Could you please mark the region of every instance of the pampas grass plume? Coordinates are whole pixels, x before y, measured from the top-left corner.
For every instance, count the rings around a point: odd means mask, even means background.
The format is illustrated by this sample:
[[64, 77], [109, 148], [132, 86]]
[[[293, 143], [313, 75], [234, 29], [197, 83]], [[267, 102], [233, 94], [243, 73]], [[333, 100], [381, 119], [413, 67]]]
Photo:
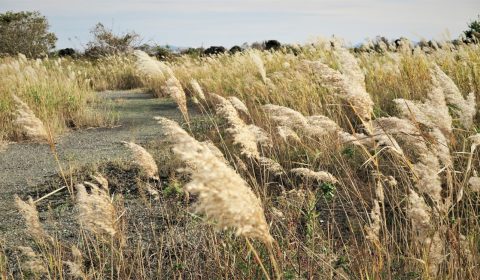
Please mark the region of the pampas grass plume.
[[27, 231], [34, 239], [39, 240], [44, 240], [48, 235], [44, 230], [42, 225], [40, 222], [38, 212], [32, 198], [30, 197], [27, 202], [24, 201], [17, 196], [15, 196], [15, 203], [17, 208], [25, 221], [27, 227]]
[[40, 119], [36, 117], [32, 110], [29, 108], [27, 104], [23, 102], [20, 98], [15, 95], [12, 95], [16, 108], [15, 114], [16, 116], [14, 123], [21, 129], [24, 134], [29, 140], [40, 141], [48, 141], [49, 137], [46, 129], [43, 123]]
[[266, 221], [261, 203], [248, 186], [246, 182], [229, 166], [210, 150], [207, 146], [200, 143], [190, 136], [174, 122], [164, 118], [157, 118], [164, 125], [164, 129], [171, 135], [176, 137], [176, 143], [173, 150], [184, 161], [195, 166], [192, 172], [192, 180], [184, 187], [190, 192], [198, 195], [198, 199], [196, 210], [200, 213], [205, 214], [206, 218], [216, 222], [216, 227], [221, 230], [228, 228], [236, 228], [236, 234], [259, 240], [269, 245], [273, 240], [269, 232], [269, 227]]
[[76, 203], [78, 210], [78, 215], [77, 217], [80, 224], [86, 229], [96, 234], [104, 234], [114, 236], [117, 231], [115, 226], [116, 214], [115, 208], [111, 200], [107, 191], [99, 188], [95, 185], [87, 182], [84, 183], [91, 188], [91, 193], [88, 193], [84, 184], [76, 184], [77, 193], [76, 198]]
[[289, 171], [293, 174], [301, 177], [308, 181], [314, 181], [330, 183], [334, 184], [338, 182], [338, 180], [331, 174], [327, 172], [323, 171], [314, 171], [310, 169], [306, 168], [294, 168]]
[[146, 149], [139, 145], [132, 142], [126, 142], [122, 141], [122, 145], [123, 144], [130, 149], [133, 155], [133, 159], [136, 164], [143, 170], [149, 179], [159, 180], [158, 171], [158, 167], [153, 157]]
[[257, 52], [252, 51], [248, 53], [250, 57], [257, 69], [257, 70], [261, 77], [263, 82], [266, 84], [267, 83], [267, 79], [265, 67], [261, 57], [260, 56]]

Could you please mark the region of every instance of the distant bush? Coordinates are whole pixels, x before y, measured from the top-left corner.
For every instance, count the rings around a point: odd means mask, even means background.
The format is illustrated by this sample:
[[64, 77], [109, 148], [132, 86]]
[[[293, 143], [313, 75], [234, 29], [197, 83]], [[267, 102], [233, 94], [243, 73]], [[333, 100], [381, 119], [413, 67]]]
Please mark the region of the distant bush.
[[236, 45], [229, 49], [230, 54], [234, 54], [242, 51], [242, 48], [239, 46]]
[[194, 57], [199, 57], [204, 53], [205, 49], [203, 48], [189, 48], [187, 49], [182, 51], [181, 54], [184, 55], [188, 55]]
[[114, 34], [112, 30], [105, 27], [102, 23], [99, 23], [90, 31], [93, 36], [93, 40], [88, 43], [85, 52], [85, 56], [92, 58], [97, 58], [110, 55], [123, 53], [132, 51], [139, 43], [140, 37], [137, 33], [133, 32], [129, 32], [124, 34]]
[[283, 46], [284, 50], [285, 53], [289, 53], [294, 55], [296, 56], [300, 54], [301, 50], [301, 48], [297, 46], [291, 45], [285, 45]]
[[276, 51], [281, 49], [282, 46], [280, 42], [276, 40], [269, 40], [265, 42], [265, 50], [272, 50]]
[[226, 49], [222, 46], [212, 46], [208, 48], [204, 51], [205, 56], [206, 55], [212, 55], [221, 54], [226, 52]]
[[255, 42], [251, 44], [250, 47], [250, 48], [260, 50], [264, 50], [265, 48], [265, 43], [263, 42]]
[[69, 56], [72, 57], [76, 56], [76, 51], [74, 49], [70, 48], [63, 48], [65, 49], [60, 49], [58, 52], [58, 56], [63, 57]]
[[163, 60], [168, 59], [173, 57], [173, 54], [171, 50], [165, 47], [162, 47], [158, 46], [154, 48], [154, 53], [153, 51], [154, 56], [161, 60]]

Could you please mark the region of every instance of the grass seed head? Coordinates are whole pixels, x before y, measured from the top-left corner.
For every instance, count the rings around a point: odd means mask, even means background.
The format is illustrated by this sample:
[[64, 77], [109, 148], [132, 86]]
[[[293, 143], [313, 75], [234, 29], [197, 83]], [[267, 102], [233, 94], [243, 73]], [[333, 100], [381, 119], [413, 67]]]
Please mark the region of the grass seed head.
[[130, 149], [133, 155], [133, 159], [136, 164], [143, 170], [149, 179], [159, 180], [158, 167], [152, 155], [145, 149], [139, 145], [132, 142], [121, 142]]
[[80, 224], [86, 229], [94, 234], [114, 236], [117, 232], [115, 224], [116, 216], [116, 211], [107, 191], [99, 188], [96, 185], [86, 182], [91, 190], [89, 194], [84, 184], [77, 184], [76, 187], [77, 191], [76, 200], [76, 205], [78, 209], [78, 215], [77, 217]]
[[14, 123], [20, 128], [27, 139], [40, 142], [44, 141], [48, 141], [49, 137], [46, 129], [43, 123], [40, 119], [36, 117], [34, 113], [28, 106], [28, 105], [15, 95], [12, 95], [16, 108], [15, 114], [16, 116]]
[[315, 181], [329, 183], [336, 184], [338, 181], [333, 175], [328, 172], [322, 171], [314, 171], [310, 169], [306, 168], [294, 168], [290, 170], [290, 172], [295, 175], [301, 177], [310, 182]]
[[171, 136], [176, 136], [176, 143], [173, 150], [184, 161], [195, 166], [192, 172], [192, 180], [185, 187], [191, 193], [198, 194], [197, 211], [204, 214], [210, 220], [215, 221], [218, 229], [235, 228], [236, 234], [251, 238], [257, 239], [265, 243], [270, 244], [273, 240], [269, 232], [269, 227], [266, 221], [260, 200], [256, 197], [245, 181], [237, 173], [206, 146], [197, 141], [180, 128], [176, 123], [164, 118], [157, 118]]
[[50, 238], [44, 230], [42, 225], [39, 219], [39, 214], [33, 201], [31, 197], [26, 202], [22, 200], [17, 196], [15, 196], [15, 203], [17, 208], [25, 221], [27, 227], [27, 231], [34, 239], [39, 240], [45, 240], [46, 237]]

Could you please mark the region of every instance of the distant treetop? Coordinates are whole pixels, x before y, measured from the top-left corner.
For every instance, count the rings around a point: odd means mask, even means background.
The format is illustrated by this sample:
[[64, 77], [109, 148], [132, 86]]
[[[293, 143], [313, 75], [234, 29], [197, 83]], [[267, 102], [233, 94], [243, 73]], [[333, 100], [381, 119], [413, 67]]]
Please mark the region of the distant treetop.
[[469, 29], [467, 31], [463, 31], [468, 40], [469, 39], [477, 41], [480, 40], [480, 15], [479, 15], [477, 20], [475, 20], [471, 21], [468, 25]]
[[37, 11], [9, 12], [4, 13], [0, 13], [0, 54], [13, 55], [20, 53], [32, 58], [46, 56], [50, 51], [54, 49], [57, 38], [54, 33], [48, 31], [49, 25], [47, 19]]

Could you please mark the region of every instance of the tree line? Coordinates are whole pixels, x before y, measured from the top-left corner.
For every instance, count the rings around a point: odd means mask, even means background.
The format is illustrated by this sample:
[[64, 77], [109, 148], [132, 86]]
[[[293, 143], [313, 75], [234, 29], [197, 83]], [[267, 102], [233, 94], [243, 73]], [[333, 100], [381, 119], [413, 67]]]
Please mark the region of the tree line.
[[[62, 56], [79, 56], [78, 52], [72, 48], [67, 48], [55, 51], [55, 45], [57, 41], [56, 35], [49, 30], [50, 26], [46, 17], [42, 15], [37, 11], [29, 11], [13, 12], [9, 11], [4, 13], [0, 13], [0, 56], [16, 55], [21, 53], [31, 58], [45, 57], [52, 54]], [[91, 29], [93, 39], [86, 44], [85, 50], [81, 55], [91, 58], [97, 58], [109, 55], [128, 52], [134, 49], [141, 49], [161, 59], [165, 59], [171, 57], [173, 53], [168, 46], [162, 46], [145, 44], [141, 44], [141, 39], [140, 35], [134, 32], [129, 32], [121, 34], [116, 34], [101, 23], [99, 23]], [[189, 48], [181, 51], [184, 54], [195, 55], [210, 55], [224, 53], [229, 53], [234, 54], [248, 48], [253, 48], [267, 50], [289, 49], [288, 45], [283, 46], [278, 40], [269, 40], [260, 43], [258, 42], [249, 45], [245, 43], [241, 46], [234, 46], [228, 50], [222, 46], [212, 46], [208, 48]], [[468, 29], [464, 31], [461, 40], [462, 43], [479, 43], [480, 39], [480, 15], [477, 20], [474, 20], [468, 23]]]

